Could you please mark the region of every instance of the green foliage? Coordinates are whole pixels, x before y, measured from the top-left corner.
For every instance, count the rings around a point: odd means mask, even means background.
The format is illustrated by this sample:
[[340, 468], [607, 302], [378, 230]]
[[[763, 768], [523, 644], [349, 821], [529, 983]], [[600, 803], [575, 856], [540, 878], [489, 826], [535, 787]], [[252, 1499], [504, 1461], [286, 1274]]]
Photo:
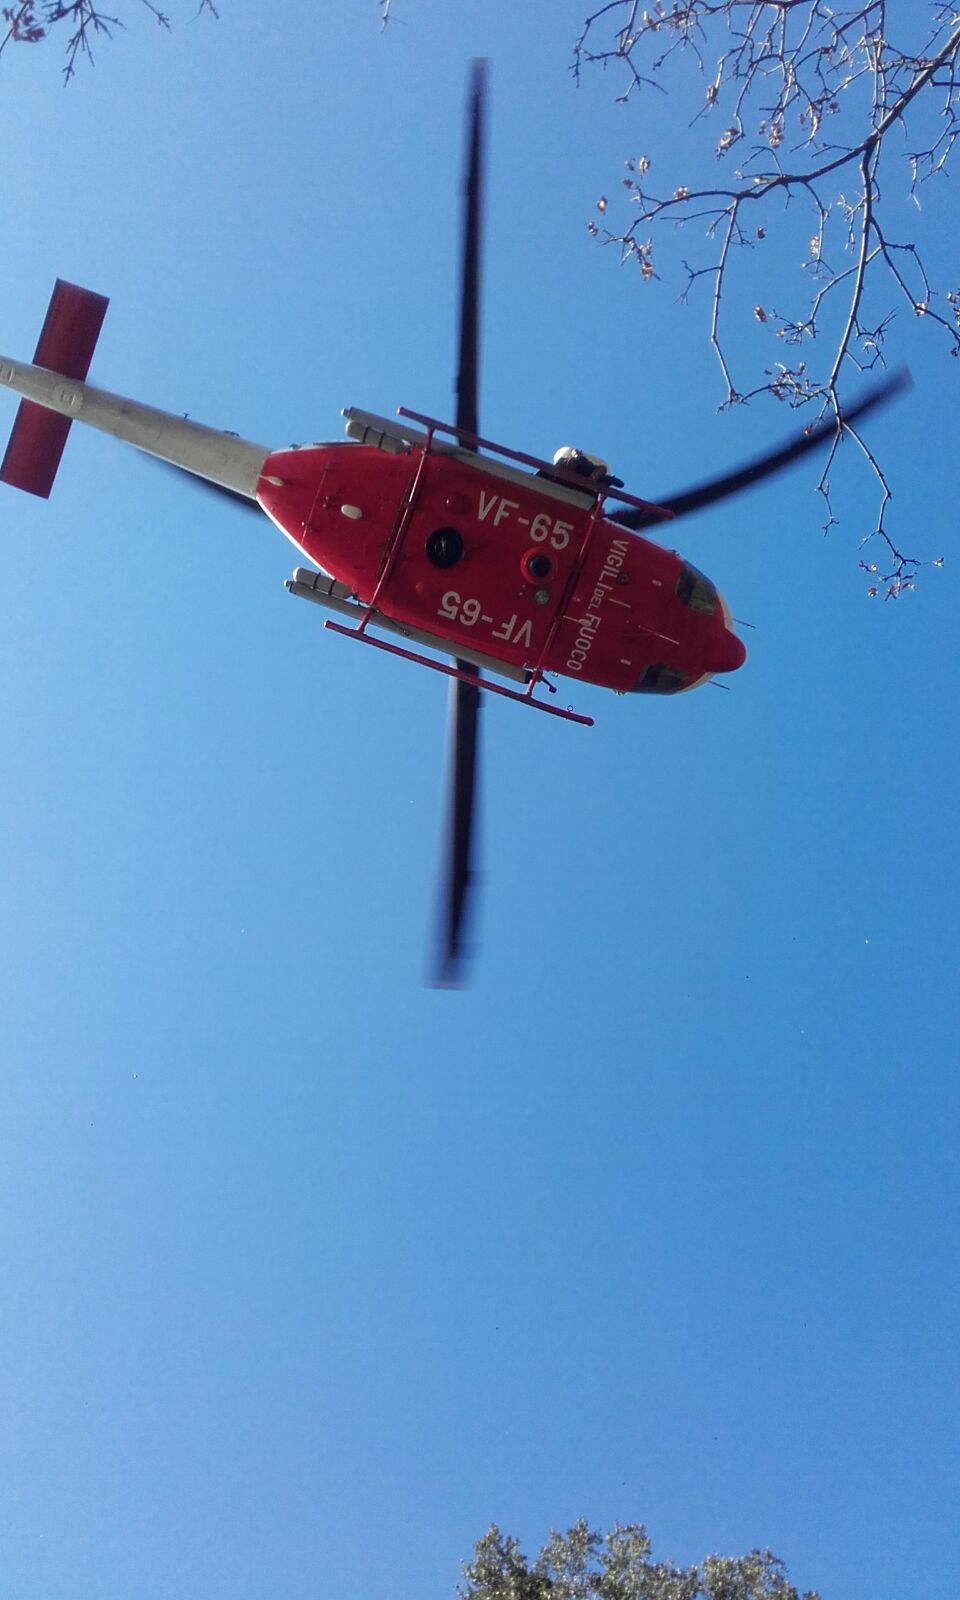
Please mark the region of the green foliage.
[[582, 1518], [564, 1534], [553, 1531], [531, 1567], [515, 1539], [504, 1536], [494, 1524], [477, 1543], [471, 1560], [462, 1567], [467, 1586], [458, 1591], [463, 1600], [820, 1600], [812, 1590], [802, 1596], [788, 1580], [783, 1563], [767, 1550], [753, 1550], [738, 1558], [707, 1556], [699, 1566], [684, 1568], [651, 1559], [651, 1542], [642, 1524], [616, 1525], [606, 1534], [595, 1532]]

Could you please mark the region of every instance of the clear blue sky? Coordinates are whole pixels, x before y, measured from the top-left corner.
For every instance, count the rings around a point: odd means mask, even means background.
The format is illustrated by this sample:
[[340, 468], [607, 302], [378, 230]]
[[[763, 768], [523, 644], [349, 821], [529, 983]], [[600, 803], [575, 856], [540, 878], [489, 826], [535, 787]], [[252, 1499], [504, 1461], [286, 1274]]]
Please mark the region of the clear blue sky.
[[[956, 820], [956, 365], [920, 323], [900, 326], [917, 389], [869, 430], [891, 471], [905, 543], [948, 562], [897, 605], [867, 600], [855, 540], [874, 513], [871, 484], [847, 465], [835, 474], [845, 525], [823, 541], [810, 471], [684, 525], [681, 546], [756, 627], [732, 690], [643, 703], [577, 689], [590, 731], [491, 702], [484, 713], [482, 957], [468, 993], [421, 987], [434, 893], [446, 683], [339, 641], [282, 588], [294, 553], [269, 525], [234, 513], [108, 440], [74, 431], [49, 504], [5, 491], [0, 506], [0, 1594], [13, 1600], [447, 1599], [474, 1541], [493, 1519], [533, 1551], [554, 1524], [646, 1520], [659, 1553], [683, 1562], [767, 1544], [827, 1600], [944, 1600], [958, 1566]], [[339, 436], [342, 405], [450, 413], [462, 100], [469, 57], [493, 58], [482, 427], [538, 454], [570, 441], [608, 456], [638, 494], [669, 492], [780, 437], [789, 419], [772, 405], [715, 416], [722, 393], [698, 306], [675, 308], [676, 282], [644, 287], [585, 234], [598, 194], [615, 194], [626, 156], [682, 148], [684, 115], [663, 99], [617, 108], [609, 74], [573, 90], [567, 71], [578, 6], [406, 0], [381, 36], [376, 4], [225, 4], [164, 36], [141, 15], [63, 92], [54, 48], [8, 51], [0, 64], [5, 231], [0, 349], [29, 358], [57, 274], [111, 295], [94, 381], [271, 444]], [[958, 233], [944, 186], [934, 255], [949, 275]]]

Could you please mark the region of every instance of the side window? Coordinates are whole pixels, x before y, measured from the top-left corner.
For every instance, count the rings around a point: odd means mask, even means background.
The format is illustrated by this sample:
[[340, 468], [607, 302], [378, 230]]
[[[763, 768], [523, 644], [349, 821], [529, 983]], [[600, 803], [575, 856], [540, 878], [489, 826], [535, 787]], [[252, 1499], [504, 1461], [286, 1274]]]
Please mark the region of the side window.
[[717, 592], [713, 584], [691, 564], [684, 562], [676, 584], [675, 593], [682, 603], [703, 614], [713, 615], [717, 607]]
[[683, 674], [661, 663], [649, 666], [640, 677], [633, 692], [663, 694], [676, 693], [684, 687], [685, 681]]

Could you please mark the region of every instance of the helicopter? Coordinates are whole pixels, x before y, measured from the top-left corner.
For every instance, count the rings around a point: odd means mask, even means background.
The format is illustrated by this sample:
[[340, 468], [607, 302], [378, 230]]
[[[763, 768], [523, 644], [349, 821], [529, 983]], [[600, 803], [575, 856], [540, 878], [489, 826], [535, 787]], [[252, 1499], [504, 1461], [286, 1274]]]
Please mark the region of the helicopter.
[[[23, 396], [0, 471], [6, 484], [48, 498], [74, 419], [114, 435], [274, 523], [309, 560], [286, 583], [291, 593], [334, 613], [324, 624], [336, 634], [449, 676], [449, 790], [444, 879], [435, 971], [438, 986], [459, 987], [466, 971], [481, 692], [575, 723], [591, 725], [593, 718], [535, 694], [556, 695], [555, 675], [622, 694], [686, 693], [740, 667], [747, 656], [727, 603], [714, 584], [674, 550], [646, 536], [783, 470], [836, 435], [833, 419], [724, 475], [650, 502], [629, 493], [598, 458], [570, 449], [549, 462], [485, 438], [479, 432], [479, 324], [486, 64], [475, 61], [468, 95], [454, 420], [450, 423], [401, 407], [394, 419], [350, 407], [344, 411], [347, 439], [277, 450], [93, 387], [85, 382], [106, 314], [108, 298], [58, 278], [31, 364], [0, 356], [0, 383]], [[884, 402], [905, 380], [897, 373], [875, 386], [844, 414], [849, 424]]]

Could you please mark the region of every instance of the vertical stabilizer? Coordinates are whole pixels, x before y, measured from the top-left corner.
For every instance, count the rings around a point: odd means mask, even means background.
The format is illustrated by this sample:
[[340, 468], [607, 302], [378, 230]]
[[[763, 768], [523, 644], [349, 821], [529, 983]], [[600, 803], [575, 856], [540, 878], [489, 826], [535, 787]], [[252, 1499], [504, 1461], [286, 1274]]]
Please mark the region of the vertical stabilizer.
[[[34, 357], [34, 365], [80, 381], [86, 378], [108, 305], [108, 298], [58, 278], [49, 305]], [[49, 497], [71, 425], [69, 416], [59, 415], [27, 399], [20, 404], [0, 471], [0, 479], [17, 488], [42, 497]]]

